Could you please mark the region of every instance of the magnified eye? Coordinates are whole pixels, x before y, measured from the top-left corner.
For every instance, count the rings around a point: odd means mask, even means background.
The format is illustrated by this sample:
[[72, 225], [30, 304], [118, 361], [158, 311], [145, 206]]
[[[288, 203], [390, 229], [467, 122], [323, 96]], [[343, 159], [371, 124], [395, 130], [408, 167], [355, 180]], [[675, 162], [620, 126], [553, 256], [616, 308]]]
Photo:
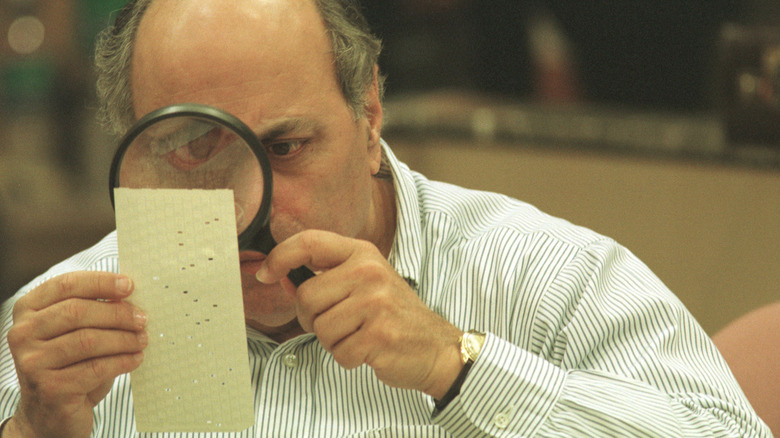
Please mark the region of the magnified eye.
[[296, 152], [304, 145], [305, 141], [303, 140], [289, 140], [285, 141], [281, 141], [272, 143], [266, 145], [266, 147], [272, 155], [283, 157], [292, 154]]
[[218, 138], [212, 138], [214, 130], [208, 134], [203, 136], [175, 149], [169, 153], [167, 157], [168, 161], [176, 167], [186, 170], [196, 168], [210, 159], [217, 148], [218, 144]]
[[186, 171], [192, 170], [207, 162], [223, 149], [229, 143], [230, 139], [225, 138], [220, 128], [216, 127], [212, 127], [206, 132], [200, 132], [192, 130], [185, 130], [185, 132], [178, 132], [156, 142], [156, 149], [171, 165], [178, 169]]

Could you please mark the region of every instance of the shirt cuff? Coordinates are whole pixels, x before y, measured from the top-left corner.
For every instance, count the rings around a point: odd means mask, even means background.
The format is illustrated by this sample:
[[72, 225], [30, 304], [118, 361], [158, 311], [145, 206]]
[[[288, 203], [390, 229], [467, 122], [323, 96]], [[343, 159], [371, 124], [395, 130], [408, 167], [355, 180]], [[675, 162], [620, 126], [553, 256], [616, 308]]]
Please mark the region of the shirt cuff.
[[488, 333], [485, 344], [464, 383], [460, 394], [440, 413], [432, 420], [456, 436], [479, 436], [484, 434], [498, 436], [508, 433], [512, 434], [529, 435], [540, 426], [550, 413], [564, 386], [566, 373], [548, 362], [514, 345]]

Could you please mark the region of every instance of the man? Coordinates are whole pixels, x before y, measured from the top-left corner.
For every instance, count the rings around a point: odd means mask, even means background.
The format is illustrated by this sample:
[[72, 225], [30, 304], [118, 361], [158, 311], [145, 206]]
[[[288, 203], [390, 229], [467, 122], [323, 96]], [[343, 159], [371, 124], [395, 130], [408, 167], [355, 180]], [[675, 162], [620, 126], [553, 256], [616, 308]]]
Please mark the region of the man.
[[[749, 406], [712, 344], [684, 308], [640, 262], [613, 241], [547, 216], [519, 201], [431, 182], [400, 164], [381, 140], [381, 83], [375, 63], [379, 44], [367, 34], [357, 7], [350, 1], [278, 0], [154, 0], [137, 2], [128, 9], [99, 53], [102, 91], [110, 122], [120, 131], [137, 118], [161, 106], [183, 102], [207, 103], [235, 114], [259, 134], [271, 156], [275, 184], [271, 228], [280, 245], [268, 255], [241, 253], [245, 312], [256, 405], [255, 426], [233, 436], [549, 436], [556, 435], [737, 436], [770, 434]], [[134, 432], [128, 375], [143, 359], [145, 315], [122, 300], [132, 294], [132, 280], [117, 274], [116, 243], [113, 233], [93, 248], [56, 267], [22, 291], [2, 309], [8, 337], [0, 374], [0, 413], [9, 418], [1, 437], [132, 437]], [[319, 273], [296, 289], [284, 275], [303, 263]]]

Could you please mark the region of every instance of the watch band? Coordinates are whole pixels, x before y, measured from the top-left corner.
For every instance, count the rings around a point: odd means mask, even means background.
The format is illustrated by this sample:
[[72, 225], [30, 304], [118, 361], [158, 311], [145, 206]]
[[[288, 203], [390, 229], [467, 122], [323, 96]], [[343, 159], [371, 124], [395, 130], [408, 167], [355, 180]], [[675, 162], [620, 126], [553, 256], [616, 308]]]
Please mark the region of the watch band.
[[473, 364], [473, 360], [469, 359], [464, 365], [452, 385], [444, 396], [439, 400], [435, 400], [435, 408], [433, 414], [435, 416], [445, 409], [448, 404], [457, 396], [459, 395], [462, 386]]
[[485, 339], [485, 334], [474, 330], [469, 330], [460, 337], [459, 341], [461, 358], [463, 361], [463, 366], [455, 380], [442, 399], [435, 401], [435, 408], [433, 414], [435, 416], [443, 410], [454, 398], [460, 394], [461, 388], [473, 364], [480, 352]]

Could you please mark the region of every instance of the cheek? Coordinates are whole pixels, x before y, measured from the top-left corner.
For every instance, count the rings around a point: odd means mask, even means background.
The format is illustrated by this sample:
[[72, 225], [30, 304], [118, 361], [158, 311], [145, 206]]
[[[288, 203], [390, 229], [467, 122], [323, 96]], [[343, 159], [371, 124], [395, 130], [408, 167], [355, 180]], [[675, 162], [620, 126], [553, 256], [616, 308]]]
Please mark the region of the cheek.
[[373, 184], [370, 163], [367, 156], [365, 140], [362, 136], [363, 130], [351, 128], [341, 136], [334, 137], [308, 165], [299, 172], [288, 174], [274, 174], [274, 194], [271, 226], [275, 238], [282, 239], [305, 229], [322, 229], [353, 237], [361, 233], [366, 226], [365, 222], [368, 215]]
[[275, 239], [281, 240], [305, 229], [317, 229], [326, 230], [349, 236], [355, 236], [362, 230], [367, 213], [371, 183], [370, 172], [363, 167], [353, 166], [334, 167], [335, 171], [315, 178], [285, 179], [277, 185], [275, 180], [274, 199], [271, 220], [271, 226]]
[[370, 208], [371, 190], [373, 186], [369, 168], [361, 163], [361, 165], [354, 165], [341, 171], [338, 178], [331, 180], [330, 196], [323, 208], [328, 209], [331, 216], [338, 227], [335, 231], [347, 236], [356, 237], [366, 226], [365, 222]]
[[[279, 183], [275, 183], [272, 214], [272, 225], [287, 226], [294, 222], [305, 228], [321, 227], [323, 219], [338, 220], [338, 211], [346, 207], [345, 200], [350, 197], [344, 195], [344, 186], [345, 180], [342, 175], [335, 171], [333, 175], [329, 174], [315, 177], [285, 178], [279, 178]], [[283, 221], [288, 224], [276, 224]]]

